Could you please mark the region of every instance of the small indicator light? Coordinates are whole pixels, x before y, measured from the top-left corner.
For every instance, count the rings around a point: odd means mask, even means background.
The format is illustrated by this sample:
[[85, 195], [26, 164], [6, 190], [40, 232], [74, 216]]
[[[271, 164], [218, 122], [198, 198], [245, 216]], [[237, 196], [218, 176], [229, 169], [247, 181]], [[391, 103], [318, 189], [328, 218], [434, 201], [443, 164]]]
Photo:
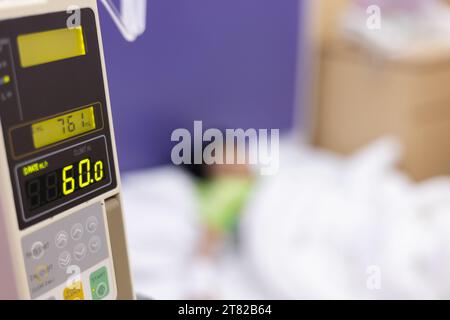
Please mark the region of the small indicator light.
[[10, 83], [11, 80], [9, 75], [4, 76], [1, 80], [0, 83], [1, 84], [6, 84]]

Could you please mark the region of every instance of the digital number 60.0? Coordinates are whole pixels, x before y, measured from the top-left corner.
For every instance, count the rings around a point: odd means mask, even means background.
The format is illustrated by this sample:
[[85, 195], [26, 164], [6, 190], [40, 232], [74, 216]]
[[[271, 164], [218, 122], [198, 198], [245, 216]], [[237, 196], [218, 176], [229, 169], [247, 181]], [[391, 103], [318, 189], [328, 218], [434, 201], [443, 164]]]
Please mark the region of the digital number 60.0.
[[[84, 159], [78, 163], [78, 185], [80, 188], [84, 188], [92, 184], [92, 183], [101, 181], [104, 177], [104, 172], [103, 168], [104, 166], [102, 161], [97, 161], [94, 165], [94, 176], [95, 177], [91, 178], [91, 159]], [[62, 173], [63, 187], [63, 193], [65, 196], [69, 195], [75, 191], [77, 182], [74, 176], [74, 165], [69, 165], [64, 168]]]

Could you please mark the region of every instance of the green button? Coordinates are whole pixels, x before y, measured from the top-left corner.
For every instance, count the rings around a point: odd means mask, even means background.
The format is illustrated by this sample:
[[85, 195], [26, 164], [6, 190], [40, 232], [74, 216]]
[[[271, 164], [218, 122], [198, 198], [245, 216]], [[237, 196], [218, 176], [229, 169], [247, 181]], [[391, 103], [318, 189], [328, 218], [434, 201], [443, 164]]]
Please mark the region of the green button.
[[90, 284], [93, 300], [98, 300], [102, 299], [108, 295], [110, 290], [109, 287], [107, 272], [107, 268], [105, 267], [101, 267], [101, 268], [94, 272], [90, 274]]

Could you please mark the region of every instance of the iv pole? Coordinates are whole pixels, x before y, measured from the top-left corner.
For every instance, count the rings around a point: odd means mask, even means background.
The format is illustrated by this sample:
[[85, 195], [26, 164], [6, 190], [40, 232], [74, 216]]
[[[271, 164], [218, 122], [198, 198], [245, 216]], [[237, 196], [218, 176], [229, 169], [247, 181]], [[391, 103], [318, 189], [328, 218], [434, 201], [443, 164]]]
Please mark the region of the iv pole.
[[114, 22], [126, 40], [130, 42], [135, 41], [139, 36], [143, 34], [146, 28], [146, 16], [147, 0], [121, 0], [121, 10], [119, 11], [115, 4], [114, 4], [112, 0], [101, 0], [106, 9], [111, 16]]

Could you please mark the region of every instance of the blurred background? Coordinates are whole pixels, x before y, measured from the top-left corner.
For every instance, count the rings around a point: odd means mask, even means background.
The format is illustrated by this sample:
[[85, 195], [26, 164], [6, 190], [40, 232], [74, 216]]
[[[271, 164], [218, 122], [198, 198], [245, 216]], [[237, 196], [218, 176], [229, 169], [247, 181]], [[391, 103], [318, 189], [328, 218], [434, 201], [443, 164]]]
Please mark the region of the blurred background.
[[[450, 5], [444, 0], [148, 0], [147, 32], [135, 42], [129, 44], [121, 37], [106, 12], [102, 12], [102, 27], [124, 194], [124, 203], [136, 291], [143, 296], [155, 298], [231, 299], [328, 298], [394, 299], [399, 298], [450, 298], [450, 106]], [[171, 133], [178, 128], [193, 129], [194, 120], [202, 120], [205, 128], [281, 129], [280, 171], [274, 176], [261, 176], [245, 166], [182, 168], [171, 164]]]

